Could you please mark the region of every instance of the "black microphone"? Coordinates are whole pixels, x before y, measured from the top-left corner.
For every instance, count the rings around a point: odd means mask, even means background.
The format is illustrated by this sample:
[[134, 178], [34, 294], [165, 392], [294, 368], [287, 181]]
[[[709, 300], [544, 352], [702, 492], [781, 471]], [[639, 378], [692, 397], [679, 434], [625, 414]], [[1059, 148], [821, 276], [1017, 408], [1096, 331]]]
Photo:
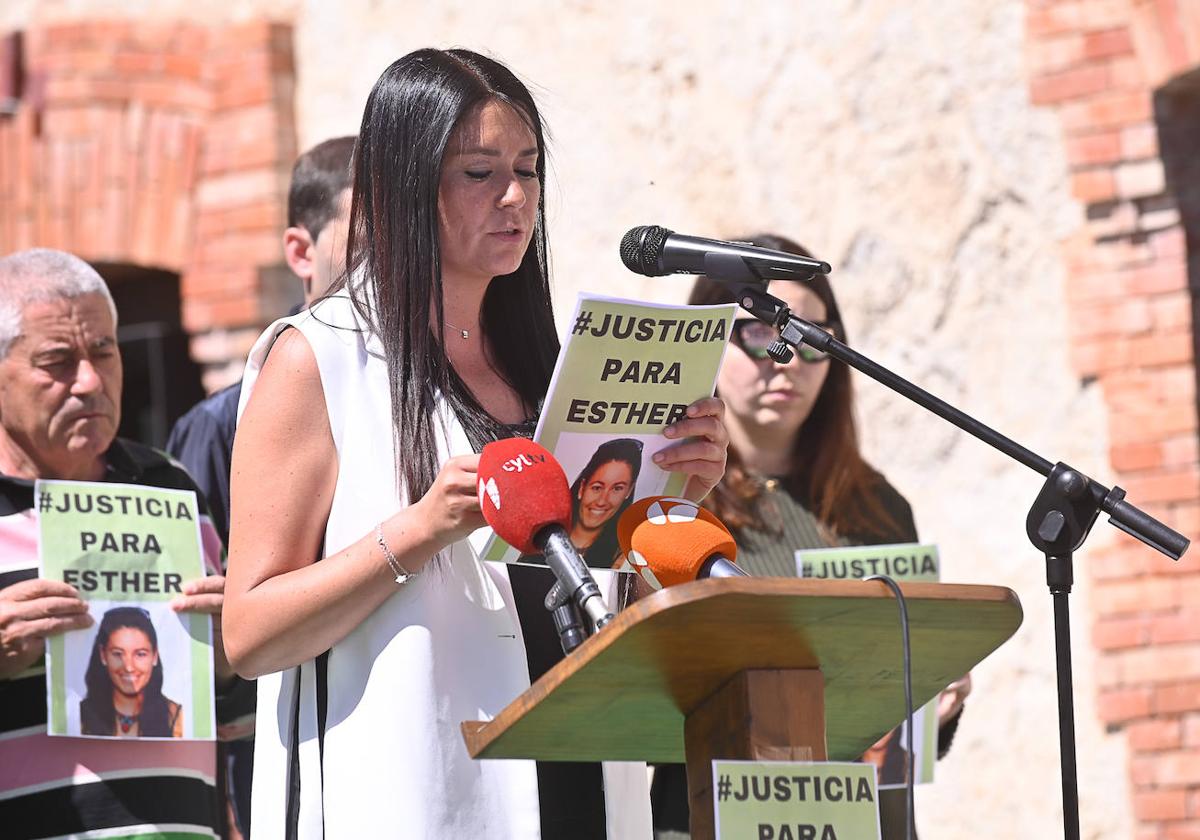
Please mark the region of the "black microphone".
[[628, 231], [620, 243], [621, 260], [630, 271], [647, 276], [660, 276], [674, 273], [703, 274], [715, 279], [738, 280], [806, 280], [817, 274], [828, 274], [832, 269], [828, 263], [790, 253], [759, 247], [746, 243], [721, 241], [679, 234], [659, 226], [639, 226]]

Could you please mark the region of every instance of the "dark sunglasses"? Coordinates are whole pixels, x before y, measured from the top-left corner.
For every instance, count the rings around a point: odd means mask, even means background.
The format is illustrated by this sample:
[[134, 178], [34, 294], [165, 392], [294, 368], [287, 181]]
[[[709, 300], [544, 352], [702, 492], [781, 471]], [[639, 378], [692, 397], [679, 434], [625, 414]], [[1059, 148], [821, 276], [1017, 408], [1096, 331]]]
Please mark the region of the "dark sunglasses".
[[[754, 360], [761, 361], [769, 358], [767, 348], [778, 339], [778, 331], [769, 324], [753, 319], [738, 319], [733, 322], [730, 339], [735, 345]], [[818, 363], [829, 359], [829, 354], [802, 342], [796, 350], [796, 357], [806, 363]], [[836, 337], [839, 331], [838, 326], [835, 322], [818, 322], [813, 322]]]

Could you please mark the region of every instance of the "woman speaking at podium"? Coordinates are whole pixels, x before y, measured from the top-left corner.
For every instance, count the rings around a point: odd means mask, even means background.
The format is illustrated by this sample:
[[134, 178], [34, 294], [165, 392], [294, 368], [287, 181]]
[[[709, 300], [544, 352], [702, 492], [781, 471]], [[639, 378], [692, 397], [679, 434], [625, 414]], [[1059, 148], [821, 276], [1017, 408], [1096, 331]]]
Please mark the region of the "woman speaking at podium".
[[[256, 837], [524, 838], [649, 836], [650, 819], [644, 769], [605, 781], [580, 808], [572, 788], [550, 797], [533, 761], [472, 761], [459, 734], [460, 721], [494, 716], [529, 685], [529, 672], [508, 589], [480, 561], [465, 537], [484, 525], [476, 492], [477, 453], [488, 441], [530, 431], [559, 351], [549, 295], [543, 190], [546, 157], [541, 118], [529, 91], [506, 66], [472, 51], [426, 49], [407, 54], [386, 69], [369, 94], [355, 151], [347, 275], [305, 312], [272, 324], [250, 352], [233, 457], [231, 544], [223, 629], [226, 648], [237, 671], [260, 679], [252, 811]], [[723, 473], [726, 442], [719, 399], [699, 401], [679, 424], [664, 466], [691, 474], [690, 493], [701, 499]]]
[[[767, 347], [779, 336], [774, 328], [740, 312], [717, 381], [717, 392], [726, 404], [725, 422], [730, 439], [727, 470], [722, 481], [704, 503], [733, 531], [738, 547], [737, 564], [752, 576], [796, 576], [795, 550], [821, 547], [916, 542], [917, 534], [909, 503], [860, 454], [854, 420], [849, 368], [808, 345], [800, 345], [792, 362], [779, 365], [767, 355]], [[784, 302], [797, 317], [816, 323], [845, 343], [846, 333], [829, 280], [820, 274], [808, 282], [774, 281], [767, 290]], [[685, 837], [688, 827], [687, 779], [681, 764], [657, 767], [652, 794], [656, 835], [661, 838]], [[883, 838], [904, 837], [905, 804], [902, 790], [882, 792], [880, 808]], [[736, 299], [727, 287], [707, 277], [698, 277], [688, 300], [691, 305], [731, 303]], [[811, 256], [802, 246], [779, 235], [736, 236], [759, 247]], [[947, 704], [941, 735], [947, 749], [966, 691]]]

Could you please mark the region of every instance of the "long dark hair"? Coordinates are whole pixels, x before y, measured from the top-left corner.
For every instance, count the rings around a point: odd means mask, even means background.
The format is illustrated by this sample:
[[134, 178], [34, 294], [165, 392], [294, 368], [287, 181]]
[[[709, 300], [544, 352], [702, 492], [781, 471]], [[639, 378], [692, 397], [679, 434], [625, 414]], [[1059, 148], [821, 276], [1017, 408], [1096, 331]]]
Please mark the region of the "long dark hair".
[[643, 445], [641, 441], [630, 438], [619, 438], [606, 441], [599, 446], [571, 486], [572, 504], [572, 526], [578, 521], [582, 488], [603, 465], [612, 462], [622, 462], [627, 464], [631, 470], [630, 492], [626, 499], [603, 526], [595, 541], [585, 550], [584, 557], [589, 565], [609, 567], [619, 551], [616, 529], [616, 522], [632, 502], [641, 466]]
[[[362, 318], [382, 342], [388, 375], [398, 480], [412, 502], [428, 491], [439, 469], [435, 409], [438, 392], [446, 399], [476, 449], [508, 432], [485, 411], [451, 367], [444, 352], [443, 286], [438, 231], [438, 202], [441, 168], [448, 143], [458, 123], [488, 101], [505, 102], [527, 122], [538, 143], [537, 176], [544, 184], [546, 153], [541, 119], [529, 90], [504, 65], [468, 50], [419, 50], [400, 58], [384, 71], [368, 96], [353, 162], [353, 190], [345, 283]], [[532, 240], [517, 271], [493, 281], [483, 298], [481, 322], [498, 375], [517, 392], [530, 413], [545, 395], [559, 347], [551, 307], [543, 198], [539, 200]], [[366, 288], [355, 285], [356, 272], [361, 272]]]
[[[900, 526], [881, 504], [876, 489], [883, 477], [862, 458], [853, 411], [853, 395], [849, 367], [833, 359], [813, 408], [795, 435], [786, 488], [814, 512], [818, 519], [835, 536], [889, 538], [899, 533]], [[760, 481], [749, 475], [739, 454], [730, 447], [724, 479], [703, 503], [733, 530], [747, 527], [770, 529], [756, 513], [756, 504], [763, 490]], [[806, 284], [826, 307], [826, 321], [839, 325], [837, 338], [848, 343], [839, 307], [828, 279], [821, 274]], [[701, 275], [697, 279], [687, 302], [699, 305], [735, 302], [727, 286]], [[779, 235], [763, 233], [736, 238], [758, 246], [811, 257], [810, 253], [798, 243]]]
[[[107, 611], [102, 618], [91, 653], [85, 677], [86, 695], [80, 704], [81, 731], [85, 734], [114, 735], [116, 711], [113, 701], [114, 687], [107, 668], [101, 660], [101, 654], [113, 632], [122, 628], [131, 628], [144, 632], [157, 655], [158, 651], [157, 633], [146, 612], [137, 607], [116, 607]], [[163, 682], [163, 663], [160, 655], [143, 692], [143, 704], [138, 720], [140, 736], [171, 737], [168, 702], [162, 692]]]

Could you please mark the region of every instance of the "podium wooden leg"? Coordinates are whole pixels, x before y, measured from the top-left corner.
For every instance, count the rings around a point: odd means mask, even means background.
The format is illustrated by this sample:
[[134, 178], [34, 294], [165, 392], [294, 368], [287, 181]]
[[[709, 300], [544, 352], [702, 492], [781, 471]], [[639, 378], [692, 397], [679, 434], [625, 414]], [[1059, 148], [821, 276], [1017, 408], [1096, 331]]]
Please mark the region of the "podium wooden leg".
[[738, 673], [691, 712], [685, 719], [685, 746], [690, 806], [690, 829], [692, 840], [712, 840], [715, 836], [712, 777], [712, 759], [800, 761], [823, 761], [827, 758], [824, 706], [824, 680], [820, 670], [749, 670]]

